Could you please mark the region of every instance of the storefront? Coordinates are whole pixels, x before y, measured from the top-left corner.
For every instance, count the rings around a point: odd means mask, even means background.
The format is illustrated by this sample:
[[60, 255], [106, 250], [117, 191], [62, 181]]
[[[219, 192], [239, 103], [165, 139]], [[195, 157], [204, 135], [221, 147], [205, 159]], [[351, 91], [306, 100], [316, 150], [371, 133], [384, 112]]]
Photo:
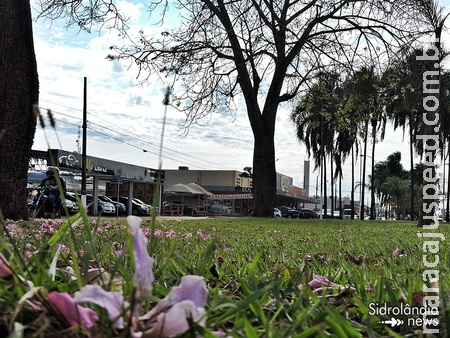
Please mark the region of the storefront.
[[253, 194], [251, 191], [251, 187], [243, 190], [248, 192], [243, 192], [241, 187], [241, 192], [229, 193], [218, 193], [208, 196], [209, 206], [210, 213], [215, 214], [238, 215], [242, 216], [251, 215], [253, 206]]

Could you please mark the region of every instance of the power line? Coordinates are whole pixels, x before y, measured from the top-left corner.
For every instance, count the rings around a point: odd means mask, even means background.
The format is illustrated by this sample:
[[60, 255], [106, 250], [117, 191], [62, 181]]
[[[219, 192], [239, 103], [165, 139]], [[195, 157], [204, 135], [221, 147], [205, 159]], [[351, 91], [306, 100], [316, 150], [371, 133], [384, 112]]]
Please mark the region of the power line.
[[[220, 163], [207, 160], [188, 154], [165, 147], [163, 147], [164, 151], [168, 151], [188, 158], [188, 161], [184, 160], [186, 162], [198, 167], [207, 166], [214, 168], [221, 167], [219, 168], [227, 167], [234, 170], [236, 169]], [[132, 136], [124, 132], [118, 131], [88, 120], [88, 124], [102, 128], [112, 133], [121, 135], [145, 145], [158, 149], [157, 145], [149, 141]], [[153, 154], [157, 154], [155, 152], [136, 145], [130, 142], [125, 141], [122, 139], [105, 133], [88, 126], [88, 129], [106, 137], [114, 139], [116, 141], [141, 150], [144, 152], [149, 152]], [[71, 115], [57, 111], [51, 110], [54, 113], [68, 118], [77, 120], [81, 122], [81, 118], [75, 117]], [[101, 120], [117, 128], [123, 129], [97, 116], [92, 113], [88, 112], [92, 116]], [[58, 119], [54, 119], [61, 123], [64, 123], [78, 127], [81, 125], [70, 122]], [[50, 102], [51, 103], [66, 108], [80, 111], [82, 110]], [[176, 161], [180, 161], [180, 158], [174, 158], [163, 154], [164, 158], [170, 159]], [[191, 161], [194, 159], [201, 161], [200, 165], [195, 161]], [[51, 109], [41, 107], [41, 109]]]
[[[158, 155], [158, 153], [153, 151], [148, 150], [136, 145], [121, 139], [105, 133], [101, 131], [95, 129], [88, 125], [87, 129], [93, 132], [106, 137], [112, 139], [116, 141], [132, 147], [143, 151], [147, 153], [148, 152], [155, 155]], [[65, 121], [57, 119], [54, 120], [61, 123], [66, 123], [71, 125], [78, 126], [78, 125]], [[164, 158], [176, 161], [179, 161], [179, 159], [171, 157], [166, 155], [162, 155]], [[204, 167], [202, 167], [196, 163], [192, 164], [202, 169], [207, 169]], [[89, 123], [92, 124], [92, 122]], [[188, 156], [190, 155], [185, 155]]]
[[[133, 139], [140, 143], [156, 148], [156, 150], [159, 150], [159, 146], [149, 141], [142, 139], [137, 138], [128, 134], [120, 132], [96, 123], [91, 121], [89, 121], [90, 124], [95, 125], [102, 128], [114, 133], [116, 133], [126, 137], [130, 139]], [[210, 163], [212, 167], [223, 166], [223, 164], [221, 164], [207, 160], [199, 158], [198, 157], [175, 150], [168, 148], [163, 147], [164, 150], [172, 152], [176, 154], [184, 156], [189, 157], [190, 160], [195, 159], [201, 161], [202, 166], [203, 164], [204, 166], [205, 162]], [[153, 153], [153, 152], [147, 149], [141, 149], [145, 152], [148, 152]], [[120, 127], [113, 125], [115, 124], [109, 123], [112, 125], [116, 127], [121, 128]], [[104, 119], [98, 118], [102, 121]]]

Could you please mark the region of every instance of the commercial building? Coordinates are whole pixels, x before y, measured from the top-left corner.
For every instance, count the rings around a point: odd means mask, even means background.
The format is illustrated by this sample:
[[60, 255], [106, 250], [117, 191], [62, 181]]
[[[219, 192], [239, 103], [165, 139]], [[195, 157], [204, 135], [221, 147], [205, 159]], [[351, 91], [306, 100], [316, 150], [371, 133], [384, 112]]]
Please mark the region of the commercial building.
[[[159, 192], [160, 199], [158, 205], [160, 212], [165, 212], [164, 203], [169, 204], [187, 205], [196, 209], [199, 214], [218, 214], [239, 216], [251, 215], [253, 208], [253, 189], [251, 177], [245, 177], [242, 171], [232, 170], [191, 170], [187, 167], [180, 167], [176, 169], [165, 169], [160, 172], [155, 169], [88, 156], [86, 166], [86, 173], [94, 199], [100, 192], [110, 196], [117, 196], [136, 197], [151, 205], [157, 186], [158, 175], [162, 183]], [[73, 176], [74, 189], [80, 192], [80, 179], [82, 158], [80, 154], [56, 149], [50, 149], [46, 152], [40, 151], [33, 151], [30, 168], [34, 170], [45, 170], [47, 163], [53, 163], [63, 171]], [[308, 188], [304, 189], [293, 185], [293, 178], [277, 172], [276, 193], [276, 205], [284, 205], [296, 208], [301, 208], [307, 203], [317, 204], [316, 200], [308, 198]], [[188, 184], [196, 183], [208, 193], [194, 193], [187, 191], [170, 191], [170, 187], [176, 184]], [[305, 174], [305, 182], [309, 182], [309, 175]], [[305, 172], [309, 172], [309, 165], [307, 169], [305, 164]]]
[[[253, 207], [253, 193], [252, 178], [244, 177], [242, 171], [232, 170], [191, 170], [187, 167], [180, 167], [177, 169], [165, 169], [165, 183], [163, 187], [163, 200], [167, 203], [174, 203], [188, 205], [196, 208], [199, 213], [220, 214], [226, 215], [241, 216], [251, 215]], [[297, 208], [301, 208], [304, 203], [317, 203], [316, 201], [308, 198], [304, 189], [293, 185], [293, 178], [277, 172], [277, 188], [276, 205], [285, 205]], [[187, 192], [174, 192], [169, 190], [174, 184], [184, 184], [195, 183], [207, 190], [211, 194], [198, 194]]]

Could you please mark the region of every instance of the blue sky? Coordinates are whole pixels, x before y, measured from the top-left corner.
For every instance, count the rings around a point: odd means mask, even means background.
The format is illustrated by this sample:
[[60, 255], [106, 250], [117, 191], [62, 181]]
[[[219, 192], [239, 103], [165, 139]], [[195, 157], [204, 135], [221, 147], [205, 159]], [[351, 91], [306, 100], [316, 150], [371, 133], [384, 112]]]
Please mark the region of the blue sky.
[[[82, 122], [83, 96], [83, 80], [87, 77], [87, 102], [89, 127], [94, 130], [88, 133], [87, 149], [88, 155], [155, 168], [159, 165], [158, 155], [164, 109], [162, 102], [166, 84], [159, 78], [152, 79], [144, 86], [137, 86], [137, 70], [125, 63], [106, 61], [110, 45], [121, 43], [116, 32], [105, 30], [88, 33], [65, 28], [64, 20], [50, 22], [42, 19], [34, 23], [34, 37], [40, 84], [40, 106], [42, 110], [51, 109], [57, 120], [57, 132], [50, 129], [37, 128], [33, 149], [47, 150], [47, 139], [51, 148], [60, 148], [66, 150], [76, 150], [79, 128]], [[184, 116], [169, 106], [167, 113], [163, 154], [163, 168], [170, 169], [187, 166], [193, 169], [213, 170], [217, 169], [240, 170], [247, 166], [252, 166], [253, 138], [245, 110], [240, 110], [236, 116], [216, 115], [203, 126], [192, 126], [187, 137], [177, 126]], [[292, 177], [296, 186], [303, 186], [303, 163], [307, 155], [306, 150], [296, 139], [294, 126], [289, 120], [289, 110], [283, 107], [278, 113], [275, 139], [276, 145], [277, 171]], [[393, 151], [401, 151], [403, 165], [409, 170], [409, 156], [408, 143], [402, 140], [402, 131], [388, 130], [384, 142], [377, 144], [376, 161], [385, 160]], [[139, 1], [120, 1], [120, 6], [133, 19], [130, 23], [134, 30], [141, 28], [152, 29], [147, 22], [148, 14]], [[344, 166], [346, 173], [343, 185], [343, 195], [350, 195], [350, 163]], [[315, 190], [317, 172], [311, 172], [310, 190]]]

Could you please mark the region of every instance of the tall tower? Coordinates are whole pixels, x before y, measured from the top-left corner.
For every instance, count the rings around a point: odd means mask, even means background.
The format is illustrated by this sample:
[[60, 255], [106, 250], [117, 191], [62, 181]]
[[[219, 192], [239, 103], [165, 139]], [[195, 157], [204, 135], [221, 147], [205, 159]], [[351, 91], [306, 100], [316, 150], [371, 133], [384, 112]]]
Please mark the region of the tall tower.
[[81, 134], [81, 126], [79, 126], [78, 129], [78, 134], [76, 142], [77, 148], [75, 152], [79, 154], [81, 153], [81, 146], [80, 142]]
[[305, 195], [309, 197], [310, 195], [310, 161], [308, 160], [304, 160], [304, 174], [303, 187], [305, 191]]

